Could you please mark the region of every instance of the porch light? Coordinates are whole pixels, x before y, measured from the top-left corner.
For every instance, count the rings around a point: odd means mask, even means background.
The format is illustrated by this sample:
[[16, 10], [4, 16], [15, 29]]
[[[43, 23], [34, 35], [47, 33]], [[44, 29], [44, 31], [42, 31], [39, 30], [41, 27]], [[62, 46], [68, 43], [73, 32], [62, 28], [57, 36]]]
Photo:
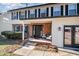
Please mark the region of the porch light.
[[61, 31], [61, 27], [58, 27], [58, 31]]

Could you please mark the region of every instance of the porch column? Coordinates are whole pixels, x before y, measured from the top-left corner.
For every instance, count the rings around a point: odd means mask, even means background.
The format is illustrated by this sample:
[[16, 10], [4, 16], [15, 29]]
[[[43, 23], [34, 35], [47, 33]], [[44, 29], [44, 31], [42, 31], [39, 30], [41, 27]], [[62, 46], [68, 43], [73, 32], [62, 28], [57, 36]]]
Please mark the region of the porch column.
[[24, 41], [24, 32], [25, 26], [24, 28], [24, 23], [22, 24], [23, 26], [22, 37], [22, 41]]
[[29, 37], [33, 36], [32, 35], [32, 25], [30, 24], [28, 25], [29, 29], [28, 32], [29, 30]]

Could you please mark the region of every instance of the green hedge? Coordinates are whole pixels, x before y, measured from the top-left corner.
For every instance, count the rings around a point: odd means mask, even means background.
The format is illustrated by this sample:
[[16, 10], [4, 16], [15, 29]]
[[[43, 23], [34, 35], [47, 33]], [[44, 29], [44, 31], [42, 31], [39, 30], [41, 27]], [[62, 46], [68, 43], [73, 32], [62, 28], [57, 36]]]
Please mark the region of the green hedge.
[[22, 37], [22, 33], [18, 32], [6, 31], [1, 32], [2, 36], [3, 35], [8, 39], [21, 39]]

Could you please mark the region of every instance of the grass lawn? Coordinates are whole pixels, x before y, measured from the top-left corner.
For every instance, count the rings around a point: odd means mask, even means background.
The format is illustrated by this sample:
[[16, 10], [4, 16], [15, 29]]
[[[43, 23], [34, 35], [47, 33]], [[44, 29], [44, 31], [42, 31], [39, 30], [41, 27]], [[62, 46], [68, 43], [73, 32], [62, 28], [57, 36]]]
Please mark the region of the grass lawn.
[[20, 40], [17, 40], [7, 39], [0, 38], [0, 56], [17, 56], [11, 52], [12, 53], [7, 52], [13, 50], [14, 52], [14, 49], [19, 49], [17, 48], [21, 47], [20, 42]]

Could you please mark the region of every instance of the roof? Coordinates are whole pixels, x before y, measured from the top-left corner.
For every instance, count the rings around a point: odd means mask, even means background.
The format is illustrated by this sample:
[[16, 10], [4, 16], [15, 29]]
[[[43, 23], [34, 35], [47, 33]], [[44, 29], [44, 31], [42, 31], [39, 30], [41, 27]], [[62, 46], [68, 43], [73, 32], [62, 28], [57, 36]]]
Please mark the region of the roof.
[[57, 4], [55, 3], [47, 3], [45, 4], [44, 4], [32, 6], [25, 7], [16, 9], [9, 10], [8, 12], [18, 10], [30, 8], [42, 6], [48, 5]]

